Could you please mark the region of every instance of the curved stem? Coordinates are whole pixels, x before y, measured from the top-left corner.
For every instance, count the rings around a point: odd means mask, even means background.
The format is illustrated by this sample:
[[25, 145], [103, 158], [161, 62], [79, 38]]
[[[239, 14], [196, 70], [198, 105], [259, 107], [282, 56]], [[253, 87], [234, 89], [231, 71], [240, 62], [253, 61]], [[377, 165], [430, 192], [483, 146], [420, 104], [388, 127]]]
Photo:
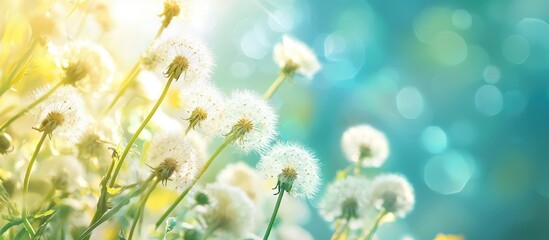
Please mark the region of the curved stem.
[[169, 78], [160, 97], [145, 119], [137, 130], [132, 137], [125, 148], [123, 153], [120, 158], [117, 164], [109, 185], [109, 187], [113, 187], [122, 165], [130, 150], [132, 146], [137, 139], [139, 135], [146, 126], [157, 110], [166, 96], [168, 91], [171, 84], [174, 79], [173, 78]]
[[121, 200], [119, 204], [115, 206], [103, 215], [96, 221], [92, 224], [79, 236], [78, 240], [86, 239], [93, 231], [96, 228], [101, 224], [106, 221], [112, 217], [126, 205], [128, 204], [130, 200], [138, 195], [144, 191], [149, 183], [151, 182], [154, 177], [155, 176], [151, 174], [143, 183], [140, 187], [136, 189]]
[[122, 88], [120, 89], [115, 97], [104, 111], [103, 110], [102, 116], [106, 116], [113, 108], [118, 101], [129, 87], [131, 82], [138, 74], [141, 70], [141, 60], [140, 58], [136, 64], [135, 64], [126, 77], [123, 81], [122, 84]]
[[286, 74], [284, 72], [280, 72], [280, 73], [277, 78], [271, 85], [268, 90], [267, 90], [263, 96], [264, 101], [265, 100], [269, 100], [276, 91], [279, 88], [286, 78]]
[[198, 181], [206, 171], [215, 158], [217, 157], [226, 146], [235, 140], [235, 139], [234, 135], [229, 135], [223, 143], [216, 150], [210, 157], [202, 168], [198, 174], [193, 180], [190, 186], [185, 189], [178, 197], [170, 207], [165, 212], [156, 223], [155, 229], [156, 228], [158, 228], [175, 208], [184, 198], [192, 188]]
[[43, 132], [41, 137], [39, 141], [36, 146], [26, 170], [23, 183], [23, 191], [22, 214], [22, 218], [25, 228], [31, 237], [31, 238], [35, 235], [35, 231], [30, 223], [27, 218], [27, 195], [29, 184], [31, 171], [34, 164], [36, 162], [37, 156], [48, 134], [48, 132]]
[[46, 99], [51, 95], [61, 86], [62, 86], [62, 82], [59, 82], [58, 84], [53, 87], [46, 93], [44, 95], [37, 99], [25, 108], [20, 111], [15, 115], [12, 117], [0, 127], [0, 132], [5, 129], [12, 123], [31, 109]]
[[128, 240], [130, 240], [133, 238], [133, 234], [141, 216], [144, 210], [145, 205], [152, 192], [153, 192], [160, 180], [157, 178], [153, 183], [153, 185], [152, 185], [144, 196], [139, 205], [138, 211], [137, 214], [133, 220], [133, 221], [129, 235]]
[[343, 225], [339, 226], [334, 233], [331, 239], [332, 240], [336, 240], [341, 238], [341, 235], [345, 233], [348, 228], [349, 219], [345, 219], [344, 221], [345, 221]]
[[276, 218], [277, 213], [281, 204], [282, 199], [285, 191], [283, 190], [279, 192], [277, 201], [274, 209], [266, 231], [264, 236], [263, 240], [267, 240], [269, 236], [275, 220]]
[[367, 234], [365, 238], [363, 239], [370, 240], [371, 240], [378, 228], [380, 223], [384, 216], [388, 213], [385, 209], [381, 209], [381, 210], [377, 216], [375, 220], [374, 224], [371, 229]]

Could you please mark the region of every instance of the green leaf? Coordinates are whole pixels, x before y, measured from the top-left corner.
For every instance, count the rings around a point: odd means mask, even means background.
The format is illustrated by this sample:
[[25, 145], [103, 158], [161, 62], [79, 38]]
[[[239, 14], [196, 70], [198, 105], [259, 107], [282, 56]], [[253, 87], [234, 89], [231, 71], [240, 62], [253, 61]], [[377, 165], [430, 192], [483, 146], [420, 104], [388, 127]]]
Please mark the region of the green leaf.
[[107, 188], [107, 192], [111, 195], [115, 195], [121, 192], [121, 188]]
[[40, 218], [51, 215], [52, 214], [56, 211], [52, 209], [49, 210], [39, 214], [37, 214], [33, 217], [37, 219]]

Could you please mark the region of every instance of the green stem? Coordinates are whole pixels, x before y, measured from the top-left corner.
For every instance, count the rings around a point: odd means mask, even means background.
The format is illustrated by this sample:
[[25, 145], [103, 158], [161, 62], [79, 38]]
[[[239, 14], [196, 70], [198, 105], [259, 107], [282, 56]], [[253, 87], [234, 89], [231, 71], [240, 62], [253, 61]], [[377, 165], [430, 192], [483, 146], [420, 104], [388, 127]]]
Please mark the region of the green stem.
[[49, 90], [49, 91], [39, 98], [37, 99], [25, 108], [12, 117], [5, 123], [0, 127], [0, 133], [4, 130], [12, 123], [31, 109], [46, 99], [51, 95], [61, 86], [62, 86], [62, 82], [60, 82]]
[[108, 211], [92, 224], [80, 235], [78, 239], [82, 240], [88, 237], [93, 231], [96, 228], [101, 224], [106, 221], [112, 217], [126, 205], [128, 204], [131, 199], [137, 196], [143, 192], [154, 177], [152, 173], [143, 183], [140, 187], [136, 189], [121, 200], [121, 202]]
[[[117, 155], [113, 153], [111, 163], [108, 168], [100, 183], [101, 189], [100, 197], [98, 199], [97, 206], [93, 217], [91, 221], [89, 226], [92, 226], [108, 209], [107, 203], [108, 201], [108, 191], [107, 184], [109, 180], [112, 173], [114, 167], [117, 161]], [[88, 237], [85, 239], [89, 239], [89, 235]]]
[[216, 150], [210, 157], [202, 168], [198, 174], [193, 180], [190, 186], [185, 189], [178, 197], [172, 205], [164, 213], [156, 223], [155, 229], [156, 228], [158, 228], [175, 208], [184, 198], [187, 194], [198, 181], [206, 171], [215, 158], [220, 154], [223, 149], [235, 140], [235, 139], [234, 135], [229, 135], [226, 139]]
[[23, 184], [23, 191], [22, 214], [22, 218], [25, 228], [31, 237], [31, 238], [35, 235], [35, 231], [30, 223], [27, 218], [27, 193], [28, 191], [31, 172], [33, 166], [36, 161], [37, 157], [38, 154], [48, 134], [48, 132], [43, 132], [41, 137], [39, 141], [36, 146], [26, 170], [24, 179]]
[[139, 206], [137, 214], [133, 220], [133, 221], [129, 235], [128, 240], [131, 240], [133, 237], [134, 232], [138, 222], [144, 210], [145, 205], [152, 192], [153, 192], [160, 180], [158, 177], [153, 183], [153, 185], [152, 185], [144, 196], [139, 205]]
[[343, 225], [338, 227], [334, 233], [331, 239], [332, 240], [336, 240], [340, 238], [341, 236], [348, 228], [349, 219], [346, 219], [344, 224]]
[[132, 146], [137, 139], [139, 135], [146, 126], [157, 110], [160, 106], [167, 94], [170, 86], [174, 79], [170, 77], [168, 80], [160, 97], [145, 119], [137, 130], [132, 137], [125, 148], [123, 153], [120, 158], [117, 164], [109, 185], [109, 187], [113, 187], [122, 165], [130, 150]]
[[279, 88], [286, 78], [286, 74], [284, 72], [280, 72], [280, 73], [277, 78], [271, 85], [268, 90], [267, 90], [263, 96], [264, 101], [265, 100], [269, 100], [276, 91]]
[[377, 216], [375, 220], [374, 224], [371, 229], [368, 233], [366, 237], [363, 239], [370, 240], [373, 238], [373, 237], [378, 228], [380, 223], [384, 216], [388, 213], [385, 209], [381, 209], [381, 210]]
[[269, 236], [278, 212], [279, 208], [280, 207], [284, 192], [286, 191], [282, 190], [281, 190], [278, 195], [278, 198], [274, 209], [270, 220], [267, 229], [263, 238], [263, 240], [267, 240]]
[[131, 82], [138, 74], [141, 70], [141, 59], [139, 59], [137, 63], [136, 63], [123, 81], [122, 84], [122, 88], [120, 89], [115, 97], [106, 109], [103, 111], [102, 116], [106, 116], [114, 107], [115, 105], [129, 87]]

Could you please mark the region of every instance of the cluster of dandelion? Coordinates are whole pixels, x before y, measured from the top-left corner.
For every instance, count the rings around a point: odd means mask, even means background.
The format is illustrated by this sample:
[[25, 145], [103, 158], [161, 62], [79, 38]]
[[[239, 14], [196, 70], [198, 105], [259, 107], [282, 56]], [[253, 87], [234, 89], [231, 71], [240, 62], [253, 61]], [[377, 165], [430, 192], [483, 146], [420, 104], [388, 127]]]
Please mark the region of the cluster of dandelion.
[[[286, 36], [274, 48], [274, 58], [280, 69], [280, 74], [263, 96], [249, 90], [235, 90], [227, 96], [210, 80], [215, 65], [213, 55], [201, 39], [180, 25], [190, 21], [196, 1], [165, 0], [159, 17], [161, 22], [154, 40], [129, 71], [117, 69], [112, 54], [97, 41], [81, 40], [83, 22], [94, 21], [104, 34], [112, 28], [112, 18], [107, 1], [49, 1], [34, 5], [24, 1], [10, 1], [3, 3], [2, 42], [0, 96], [0, 152], [3, 156], [0, 171], [0, 209], [2, 213], [0, 239], [81, 239], [98, 238], [143, 239], [148, 238], [171, 239], [253, 239], [257, 238], [298, 239], [310, 238], [309, 234], [298, 226], [303, 203], [294, 199], [314, 197], [321, 184], [318, 161], [310, 150], [298, 143], [274, 141], [277, 135], [277, 114], [268, 102], [281, 84], [299, 74], [310, 79], [321, 67], [313, 52], [301, 42]], [[390, 214], [404, 216], [413, 206], [413, 195], [410, 185], [401, 177], [393, 175], [379, 176], [371, 182], [359, 174], [362, 167], [379, 167], [387, 156], [387, 144], [381, 134], [370, 127], [351, 128], [344, 136], [342, 144], [347, 157], [355, 162], [355, 176], [342, 177], [329, 186], [320, 210], [327, 220], [336, 222], [335, 239], [363, 232], [370, 238], [379, 224]], [[229, 145], [233, 145], [244, 153], [255, 151], [261, 154], [256, 170], [243, 163], [229, 165], [219, 173], [215, 182], [203, 185], [200, 181], [218, 155]], [[158, 191], [168, 191], [177, 195], [155, 201], [171, 201], [154, 211], [146, 211], [150, 198]], [[77, 32], [69, 35], [66, 29], [72, 14], [83, 16]], [[380, 212], [369, 230], [354, 231], [367, 226], [367, 209], [372, 206]], [[39, 87], [27, 82], [34, 78], [46, 78], [51, 85]], [[18, 92], [35, 91], [27, 104]], [[151, 82], [162, 83], [163, 87], [149, 89]], [[150, 219], [154, 219], [154, 228], [143, 227]], [[6, 50], [17, 39], [19, 46]], [[282, 203], [285, 192], [292, 196]], [[44, 59], [51, 59], [54, 64], [48, 65]], [[120, 75], [124, 76], [121, 81], [114, 81]], [[289, 210], [283, 206], [299, 206]], [[219, 145], [213, 146], [217, 139], [221, 139]], [[216, 149], [209, 154], [208, 147]]]

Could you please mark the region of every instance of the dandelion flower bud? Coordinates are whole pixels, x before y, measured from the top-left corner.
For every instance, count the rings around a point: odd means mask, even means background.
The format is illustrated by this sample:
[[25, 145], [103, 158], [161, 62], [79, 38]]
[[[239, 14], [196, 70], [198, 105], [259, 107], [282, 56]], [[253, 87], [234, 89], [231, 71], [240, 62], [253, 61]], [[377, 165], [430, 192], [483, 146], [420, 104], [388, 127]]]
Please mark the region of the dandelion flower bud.
[[299, 144], [285, 143], [276, 143], [272, 148], [262, 155], [257, 167], [267, 179], [277, 181], [278, 192], [285, 191], [296, 197], [301, 197], [312, 198], [316, 193], [321, 182], [318, 161], [311, 152]]
[[195, 175], [197, 168], [196, 159], [194, 151], [190, 146], [190, 142], [184, 135], [173, 133], [167, 133], [158, 135], [153, 138], [150, 156], [150, 163], [154, 168], [154, 174], [166, 185], [169, 181], [171, 186], [178, 190], [186, 188], [192, 181]]
[[171, 36], [157, 40], [146, 54], [143, 61], [144, 69], [163, 73], [166, 78], [172, 78], [177, 80], [182, 76], [186, 82], [193, 82], [201, 80], [209, 80], [213, 69], [213, 59], [212, 54], [208, 48], [200, 41], [196, 39], [179, 36]]
[[[76, 142], [85, 130], [88, 123], [88, 119], [81, 96], [75, 88], [68, 86], [57, 89], [50, 97], [49, 97], [38, 105], [34, 114], [36, 121], [40, 122], [39, 127], [33, 128], [41, 132], [44, 132], [50, 135], [55, 134], [56, 136], [60, 136], [71, 142]], [[37, 98], [43, 95], [49, 89], [44, 89], [36, 93]]]
[[215, 232], [224, 237], [223, 239], [241, 239], [246, 233], [250, 231], [254, 223], [253, 214], [253, 203], [242, 190], [228, 185], [217, 183], [212, 184], [208, 184], [205, 189], [211, 201], [209, 206], [204, 214], [204, 218], [207, 224], [208, 231]]
[[69, 44], [63, 52], [63, 59], [61, 64], [65, 72], [64, 83], [76, 86], [87, 91], [95, 91], [104, 90], [112, 81], [115, 70], [114, 61], [109, 53], [101, 46], [91, 42], [77, 41]]
[[266, 147], [276, 135], [277, 116], [273, 108], [259, 96], [250, 91], [237, 91], [232, 92], [230, 99], [226, 102], [225, 108], [221, 116], [219, 121], [221, 133], [225, 134], [226, 136], [235, 138], [235, 144], [240, 147], [243, 151], [247, 152], [251, 150], [259, 150]]
[[162, 28], [163, 28], [167, 27], [171, 22], [173, 18], [179, 15], [181, 11], [180, 3], [178, 1], [174, 0], [165, 0], [164, 3], [164, 9], [162, 13], [159, 15], [163, 17]]
[[13, 149], [12, 143], [12, 139], [10, 135], [6, 133], [0, 133], [0, 154], [5, 154], [11, 152]]
[[285, 74], [290, 75], [294, 74], [296, 72], [302, 74], [309, 79], [310, 79], [320, 70], [321, 66], [316, 56], [312, 50], [307, 46], [305, 44], [284, 34], [282, 43], [275, 45], [273, 54], [275, 62], [277, 63]]
[[180, 95], [180, 103], [182, 107], [182, 118], [188, 122], [187, 132], [191, 130], [197, 129], [206, 136], [210, 136], [217, 133], [214, 122], [221, 112], [223, 103], [223, 98], [219, 90], [210, 83], [197, 83], [188, 88], [183, 88]]
[[414, 191], [411, 185], [404, 177], [393, 174], [388, 174], [384, 175], [380, 175], [373, 180], [372, 186], [372, 190], [370, 198], [370, 202], [373, 203], [376, 208], [385, 210], [398, 216], [403, 217], [412, 210], [415, 202]]
[[350, 176], [343, 180], [335, 182], [329, 185], [325, 194], [320, 203], [320, 214], [328, 221], [333, 221], [336, 219], [341, 219], [349, 221], [349, 225], [353, 228], [362, 227], [363, 223], [362, 219], [366, 216], [368, 206], [369, 206], [370, 183], [366, 178]]
[[345, 155], [348, 160], [359, 164], [364, 167], [379, 167], [384, 163], [388, 156], [389, 152], [389, 148], [387, 140], [383, 133], [382, 133], [368, 125], [357, 125], [359, 126], [352, 127], [346, 130], [343, 135], [341, 141], [341, 146]]

